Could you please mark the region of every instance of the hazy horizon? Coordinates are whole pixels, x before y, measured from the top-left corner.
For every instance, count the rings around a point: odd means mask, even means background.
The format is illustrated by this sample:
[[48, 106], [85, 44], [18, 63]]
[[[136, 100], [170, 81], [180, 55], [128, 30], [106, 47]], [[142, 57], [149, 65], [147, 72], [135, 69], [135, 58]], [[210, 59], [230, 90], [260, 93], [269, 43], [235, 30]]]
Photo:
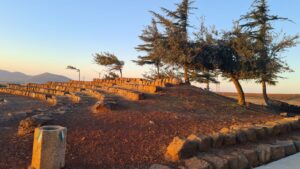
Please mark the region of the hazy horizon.
[[[148, 1], [146, 0], [140, 0], [124, 1], [120, 0], [108, 1], [81, 1], [77, 0], [73, 1], [69, 0], [63, 1], [55, 0], [41, 1], [29, 1], [14, 0], [1, 3], [0, 8], [1, 29], [0, 32], [0, 69], [16, 72], [21, 72], [31, 75], [35, 75], [47, 72], [66, 76], [72, 79], [77, 79], [77, 73], [66, 69], [66, 65], [72, 65], [81, 69], [82, 75], [82, 79], [89, 80], [98, 76], [98, 72], [103, 71], [104, 68], [94, 64], [92, 59], [95, 52], [108, 51], [116, 54], [120, 59], [125, 61], [124, 74], [125, 77], [142, 77], [143, 73], [149, 70], [149, 66], [141, 67], [136, 65], [130, 61], [141, 55], [133, 48], [141, 43], [138, 37], [145, 26], [149, 24], [151, 17], [149, 10], [159, 11], [159, 7], [164, 7], [174, 9], [174, 3], [180, 2], [176, 0], [165, 1], [157, 0]], [[199, 9], [193, 11], [194, 14], [191, 19], [191, 24], [195, 27], [190, 30], [195, 31], [199, 24], [201, 16], [205, 16], [207, 25], [215, 25], [217, 29], [228, 29], [232, 27], [232, 21], [237, 19], [248, 11], [252, 1], [246, 1], [235, 0], [223, 2], [216, 0], [196, 0], [195, 6]], [[288, 79], [281, 79], [277, 86], [268, 88], [269, 93], [300, 93], [300, 58], [297, 56], [300, 52], [300, 46], [288, 50], [283, 54], [291, 67], [295, 72], [282, 75]], [[294, 23], [286, 22], [275, 24], [278, 31], [282, 30], [290, 34], [296, 34], [300, 29], [300, 12], [298, 9], [300, 2], [296, 0], [291, 0], [287, 3], [282, 1], [270, 0], [271, 13], [286, 17], [294, 21]], [[260, 85], [250, 82], [242, 82], [245, 92], [260, 93], [261, 89]], [[220, 91], [225, 92], [235, 92], [234, 86], [228, 82], [222, 81], [220, 87]], [[216, 87], [212, 85], [214, 91]]]

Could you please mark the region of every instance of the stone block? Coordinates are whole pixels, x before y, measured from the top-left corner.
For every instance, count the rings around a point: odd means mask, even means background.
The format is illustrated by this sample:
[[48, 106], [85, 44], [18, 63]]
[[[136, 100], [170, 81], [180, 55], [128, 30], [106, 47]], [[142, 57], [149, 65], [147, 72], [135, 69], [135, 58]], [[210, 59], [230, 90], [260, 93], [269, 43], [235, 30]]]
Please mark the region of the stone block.
[[212, 147], [215, 148], [219, 148], [223, 146], [224, 140], [224, 135], [223, 134], [215, 133], [211, 135], [212, 141]]
[[227, 160], [228, 161], [228, 165], [229, 169], [240, 169], [239, 165], [239, 161], [238, 157], [230, 154], [225, 154], [227, 155], [223, 155], [219, 156]]
[[248, 141], [247, 136], [248, 135], [244, 134], [246, 133], [240, 130], [238, 132], [237, 130], [236, 138], [238, 143], [242, 144], [247, 142]]
[[198, 145], [198, 151], [201, 152], [208, 151], [212, 146], [212, 138], [210, 136], [204, 135], [200, 134], [202, 135], [197, 135], [197, 136], [193, 134], [189, 136], [188, 136], [187, 140], [190, 140], [197, 143]]
[[300, 140], [294, 140], [294, 144], [296, 148], [297, 152], [300, 152]]
[[293, 141], [292, 140], [288, 140], [282, 141], [277, 140], [276, 143], [276, 144], [284, 147], [285, 152], [285, 156], [289, 156], [294, 154], [298, 151], [297, 150]]
[[256, 151], [258, 155], [258, 158], [260, 162], [260, 164], [265, 164], [271, 161], [271, 145], [265, 144], [261, 144], [257, 146]]
[[227, 160], [216, 155], [210, 154], [206, 154], [202, 155], [199, 155], [199, 158], [204, 160], [208, 162], [212, 165], [214, 169], [229, 169], [229, 165]]
[[248, 169], [250, 168], [248, 160], [245, 156], [244, 154], [236, 152], [235, 152], [231, 153], [231, 154], [236, 157], [238, 161], [238, 165], [237, 169]]
[[172, 169], [168, 166], [159, 164], [155, 164], [151, 165], [149, 169]]
[[281, 159], [285, 157], [285, 150], [283, 146], [279, 145], [272, 145], [270, 146], [271, 148], [271, 160], [274, 161]]
[[188, 159], [184, 161], [185, 165], [187, 168], [188, 169], [213, 169], [213, 168], [207, 161], [197, 158], [198, 157], [194, 157], [189, 159]]
[[242, 128], [241, 131], [245, 133], [248, 141], [255, 142], [257, 139], [255, 130], [251, 128]]
[[196, 155], [198, 151], [198, 143], [194, 141], [187, 140], [179, 138], [180, 137], [175, 137], [172, 142], [168, 145], [165, 155], [166, 160], [167, 160], [175, 162], [179, 160], [184, 159], [190, 158]]
[[254, 126], [253, 128], [254, 132], [255, 130], [256, 136], [258, 140], [263, 139], [267, 137], [267, 131], [266, 127], [260, 126]]
[[236, 134], [237, 133], [231, 132], [230, 133], [224, 134], [224, 145], [235, 145], [237, 143]]
[[259, 166], [260, 162], [258, 155], [259, 154], [255, 151], [257, 150], [247, 149], [240, 149], [239, 151], [247, 158], [249, 165], [249, 166], [254, 167]]

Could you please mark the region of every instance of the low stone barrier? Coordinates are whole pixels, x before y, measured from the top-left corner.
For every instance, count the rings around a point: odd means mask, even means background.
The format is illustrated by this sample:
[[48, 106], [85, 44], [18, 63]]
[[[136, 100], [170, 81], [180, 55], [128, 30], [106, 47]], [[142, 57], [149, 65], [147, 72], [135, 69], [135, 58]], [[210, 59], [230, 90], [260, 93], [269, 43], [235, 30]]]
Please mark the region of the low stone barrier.
[[157, 79], [153, 81], [148, 80], [140, 78], [116, 78], [118, 79], [110, 80], [100, 79], [96, 79], [92, 80], [95, 82], [102, 83], [111, 83], [119, 85], [122, 84], [134, 84], [141, 85], [152, 86], [165, 87], [168, 85], [178, 85], [182, 83], [181, 80], [177, 79], [178, 78], [173, 78]]
[[79, 103], [80, 101], [80, 97], [75, 95], [76, 94], [71, 93], [67, 91], [63, 91], [52, 89], [44, 88], [40, 88], [40, 86], [24, 86], [16, 84], [9, 84], [8, 87], [9, 88], [11, 89], [22, 90], [35, 92], [47, 94], [58, 96], [66, 96], [74, 103]]
[[[214, 142], [218, 140], [216, 136], [210, 135], [207, 136], [203, 135], [198, 136], [192, 135], [187, 138], [183, 138], [175, 137], [172, 142], [168, 147], [165, 155], [168, 160], [175, 162], [177, 162], [178, 168], [195, 169], [246, 169], [253, 168], [275, 161], [300, 152], [300, 135], [289, 136], [288, 138], [274, 141], [267, 144], [255, 142], [244, 147], [229, 147], [226, 149], [218, 151], [215, 149], [209, 152], [209, 148], [203, 148], [207, 146], [214, 148]], [[299, 126], [300, 123], [298, 118], [287, 119], [279, 120], [273, 123], [259, 125], [259, 128], [265, 126], [265, 137], [268, 137], [280, 134], [284, 134], [291, 131], [300, 129]], [[224, 145], [226, 141], [224, 133], [232, 132], [235, 133], [235, 137], [236, 141], [232, 141], [230, 135], [227, 139], [229, 145], [235, 142], [235, 144], [239, 144], [238, 137], [239, 132], [234, 129], [222, 129], [218, 134], [222, 135]], [[150, 168], [151, 169], [156, 167], [168, 169], [174, 168], [169, 166], [157, 164], [153, 164]], [[254, 130], [256, 134], [261, 133], [261, 129], [257, 130], [257, 126], [249, 127], [249, 129]], [[246, 141], [250, 138], [245, 134]], [[237, 126], [233, 126], [232, 128], [237, 128]], [[250, 141], [254, 138], [252, 135]], [[260, 139], [260, 136], [255, 138]], [[244, 129], [244, 126], [240, 127]]]
[[85, 90], [82, 88], [67, 86], [59, 85], [59, 82], [57, 85], [57, 82], [51, 82], [48, 84], [38, 84], [30, 83], [26, 85], [29, 86], [30, 86], [43, 88], [56, 90], [60, 91], [69, 92], [75, 93], [77, 92], [81, 92]]
[[57, 100], [56, 97], [51, 95], [47, 94], [40, 93], [27, 91], [25, 90], [21, 90], [6, 88], [0, 88], [0, 92], [5, 93], [16, 95], [23, 96], [31, 97], [32, 98], [45, 101], [52, 105], [56, 105], [57, 104]]
[[117, 101], [113, 98], [105, 94], [95, 90], [89, 89], [88, 89], [84, 92], [87, 94], [96, 98], [97, 98], [98, 102], [92, 107], [92, 112], [95, 113], [108, 112], [106, 111], [114, 110], [117, 106]]
[[252, 126], [233, 126], [229, 128], [224, 128], [218, 132], [211, 135], [195, 135], [193, 134], [186, 138], [175, 137], [172, 142], [168, 146], [165, 154], [165, 158], [170, 161], [176, 161], [192, 157], [196, 155], [200, 152], [205, 152], [212, 148], [219, 148], [225, 146], [230, 146], [238, 144], [242, 144], [248, 142], [254, 142], [261, 139], [272, 136], [276, 136], [288, 133], [294, 130], [300, 129], [300, 122], [297, 116], [294, 118], [287, 118], [263, 124]]
[[54, 95], [61, 96], [63, 96], [67, 94], [67, 92], [60, 91], [58, 90], [44, 88], [29, 86], [24, 86], [16, 84], [10, 84], [9, 83], [8, 88], [19, 90], [27, 90], [29, 91], [42, 93]]
[[143, 95], [144, 94], [133, 91], [127, 90], [129, 89], [124, 89], [116, 87], [97, 86], [93, 85], [85, 84], [69, 83], [65, 83], [49, 82], [49, 84], [53, 85], [57, 85], [71, 87], [82, 88], [86, 90], [89, 89], [95, 90], [99, 90], [112, 94], [118, 95], [130, 100], [134, 100], [134, 101], [143, 99]]

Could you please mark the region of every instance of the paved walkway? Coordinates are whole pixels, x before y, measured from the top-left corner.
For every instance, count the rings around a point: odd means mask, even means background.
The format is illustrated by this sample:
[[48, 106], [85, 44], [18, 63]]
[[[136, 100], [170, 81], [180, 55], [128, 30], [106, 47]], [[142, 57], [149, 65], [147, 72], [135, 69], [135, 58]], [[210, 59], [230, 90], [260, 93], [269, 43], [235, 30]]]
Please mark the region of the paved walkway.
[[278, 161], [273, 162], [267, 165], [256, 168], [257, 169], [300, 169], [300, 153], [293, 155], [286, 158], [282, 159]]

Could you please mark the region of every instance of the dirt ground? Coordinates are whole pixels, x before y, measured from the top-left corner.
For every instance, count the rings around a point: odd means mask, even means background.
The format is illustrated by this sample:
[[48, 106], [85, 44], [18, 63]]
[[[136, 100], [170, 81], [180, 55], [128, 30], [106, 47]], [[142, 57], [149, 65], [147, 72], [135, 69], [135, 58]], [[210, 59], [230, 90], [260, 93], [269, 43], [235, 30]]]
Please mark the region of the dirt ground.
[[[278, 100], [289, 103], [290, 104], [296, 105], [300, 106], [300, 94], [269, 94], [269, 97], [273, 99]], [[247, 93], [246, 96], [246, 101], [252, 103], [260, 105], [265, 105], [265, 103], [263, 99], [262, 94], [254, 93]], [[219, 93], [222, 95], [232, 98], [236, 98], [236, 93]]]
[[[68, 127], [67, 143], [66, 166], [67, 169], [121, 168], [147, 168], [154, 163], [169, 163], [164, 160], [163, 155], [167, 146], [175, 136], [187, 136], [193, 133], [200, 133], [207, 134], [235, 124], [255, 124], [282, 118], [271, 113], [264, 106], [251, 105], [248, 107], [241, 107], [236, 104], [234, 100], [229, 98], [205, 91], [195, 87], [180, 86], [167, 88], [155, 95], [147, 95], [145, 100], [133, 102], [120, 99], [120, 104], [117, 110], [99, 114], [94, 114], [90, 111], [90, 107], [97, 101], [93, 98], [87, 97], [83, 98], [81, 102], [65, 114], [54, 120], [52, 123]], [[0, 169], [25, 169], [30, 164], [33, 134], [23, 137], [16, 136], [18, 120], [11, 120], [1, 125], [0, 136]]]

